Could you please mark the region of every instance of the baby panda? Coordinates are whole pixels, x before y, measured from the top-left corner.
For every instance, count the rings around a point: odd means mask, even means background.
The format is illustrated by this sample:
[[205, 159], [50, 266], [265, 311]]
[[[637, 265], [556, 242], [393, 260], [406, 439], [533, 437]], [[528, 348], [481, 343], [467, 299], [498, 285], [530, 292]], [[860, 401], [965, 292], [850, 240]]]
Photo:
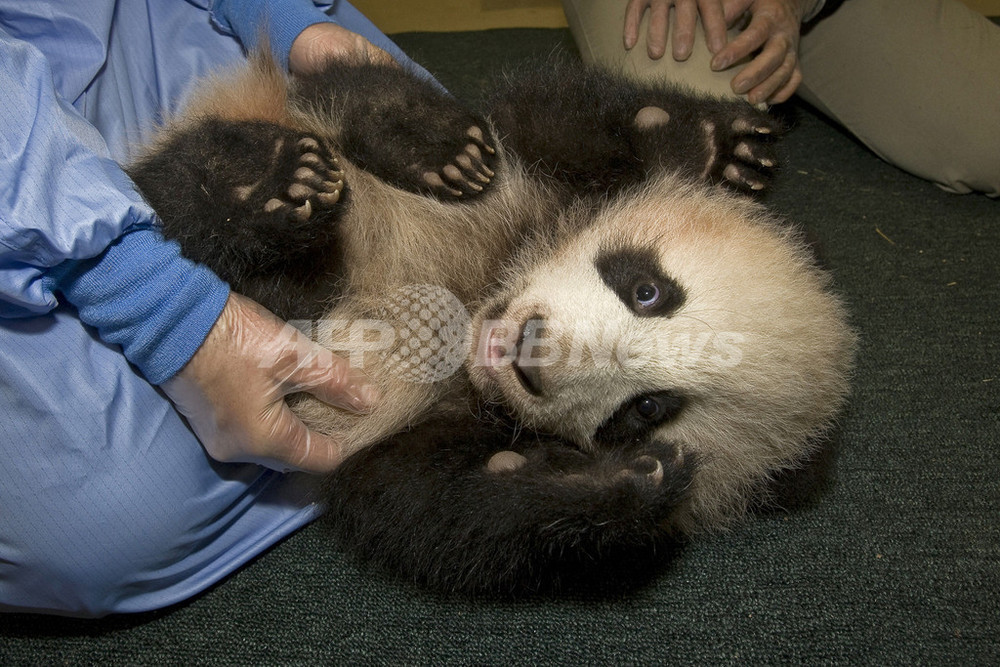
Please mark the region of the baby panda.
[[775, 474], [799, 464], [830, 425], [847, 395], [853, 340], [843, 306], [797, 234], [742, 193], [765, 189], [775, 168], [774, 121], [743, 103], [695, 97], [665, 85], [640, 84], [573, 64], [546, 64], [501, 77], [477, 116], [435, 85], [394, 66], [337, 63], [312, 78], [290, 79], [263, 57], [244, 68], [206, 81], [184, 114], [170, 122], [128, 171], [185, 253], [368, 373], [379, 385], [382, 400], [370, 415], [350, 414], [303, 395], [292, 406], [310, 427], [349, 442], [353, 452], [329, 479], [329, 521], [341, 546], [365, 562], [447, 592], [528, 593], [649, 563], [686, 535], [722, 527], [744, 515]]

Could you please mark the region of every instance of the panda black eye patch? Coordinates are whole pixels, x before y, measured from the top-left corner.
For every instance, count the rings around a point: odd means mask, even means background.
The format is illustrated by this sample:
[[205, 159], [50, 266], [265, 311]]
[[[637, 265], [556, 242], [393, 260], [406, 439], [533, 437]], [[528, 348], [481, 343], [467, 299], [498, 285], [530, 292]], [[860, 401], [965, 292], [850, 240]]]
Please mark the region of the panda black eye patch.
[[682, 306], [686, 298], [683, 288], [672, 278], [665, 274], [659, 263], [657, 254], [652, 248], [636, 248], [632, 247], [600, 251], [594, 264], [603, 281], [619, 298], [624, 304], [638, 316], [649, 317], [670, 317]]
[[686, 396], [670, 389], [636, 395], [624, 401], [615, 411], [596, 431], [594, 437], [595, 442], [607, 445], [624, 444], [642, 442], [658, 427], [676, 418], [687, 404]]

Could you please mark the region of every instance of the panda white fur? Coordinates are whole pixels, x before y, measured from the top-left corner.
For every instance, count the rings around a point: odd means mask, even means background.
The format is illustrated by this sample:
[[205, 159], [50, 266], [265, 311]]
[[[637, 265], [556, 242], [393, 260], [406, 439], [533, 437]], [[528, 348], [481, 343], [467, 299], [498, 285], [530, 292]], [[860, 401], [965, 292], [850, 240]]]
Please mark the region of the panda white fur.
[[[194, 101], [129, 170], [187, 255], [209, 264], [235, 287], [288, 319], [318, 321], [309, 328], [318, 341], [361, 362], [382, 390], [381, 404], [369, 415], [347, 414], [304, 395], [293, 406], [310, 427], [342, 437], [355, 452], [330, 479], [329, 517], [342, 546], [364, 560], [447, 591], [528, 592], [662, 553], [677, 537], [722, 526], [743, 515], [774, 473], [800, 464], [831, 423], [847, 394], [853, 339], [843, 307], [798, 236], [738, 190], [762, 190], [774, 168], [774, 121], [741, 103], [696, 98], [663, 86], [645, 86], [566, 64], [517, 73], [501, 80], [479, 118], [431, 84], [392, 67], [341, 64], [312, 79], [291, 81], [261, 57], [242, 70], [207, 81]], [[460, 363], [443, 371], [424, 362], [450, 343]], [[376, 341], [344, 335], [358, 321], [377, 329]], [[470, 315], [456, 341], [452, 328], [466, 309]]]

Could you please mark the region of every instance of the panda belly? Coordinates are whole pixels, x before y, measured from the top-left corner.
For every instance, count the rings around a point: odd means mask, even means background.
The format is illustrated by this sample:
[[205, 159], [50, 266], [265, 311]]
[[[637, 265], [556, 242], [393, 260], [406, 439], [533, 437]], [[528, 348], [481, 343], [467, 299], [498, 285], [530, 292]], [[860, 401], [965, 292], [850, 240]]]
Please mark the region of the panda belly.
[[[490, 123], [396, 68], [338, 66], [306, 82], [290, 82], [272, 66], [258, 64], [234, 86], [216, 83], [189, 121], [174, 126], [131, 171], [187, 255], [199, 256], [231, 281], [369, 373], [381, 391], [381, 402], [369, 415], [346, 414], [304, 394], [289, 401], [306, 424], [350, 444], [352, 455], [330, 478], [331, 516], [343, 548], [372, 563], [447, 591], [527, 592], [669, 552], [679, 535], [724, 525], [740, 517], [772, 472], [797, 464], [830, 423], [845, 397], [853, 340], [842, 306], [794, 233], [736, 191], [765, 189], [773, 170], [775, 122], [742, 104], [694, 98], [667, 87], [645, 86], [581, 68], [562, 67], [511, 77], [487, 104]], [[241, 118], [231, 102], [256, 86], [270, 97], [266, 117]], [[558, 353], [548, 366], [529, 367], [532, 338]], [[505, 321], [510, 338], [501, 354], [494, 320]], [[380, 116], [379, 89], [396, 116]], [[246, 164], [233, 170], [232, 154]]]

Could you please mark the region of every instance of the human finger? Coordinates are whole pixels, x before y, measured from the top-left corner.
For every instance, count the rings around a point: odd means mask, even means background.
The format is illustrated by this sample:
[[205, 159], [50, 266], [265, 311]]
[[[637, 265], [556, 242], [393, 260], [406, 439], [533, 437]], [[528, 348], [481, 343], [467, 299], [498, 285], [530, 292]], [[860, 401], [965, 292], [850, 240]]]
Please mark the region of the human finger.
[[783, 83], [790, 75], [796, 59], [794, 52], [789, 50], [783, 40], [776, 39], [768, 42], [757, 56], [741, 69], [732, 82], [733, 91], [739, 94], [744, 94], [768, 81], [773, 77], [780, 80], [772, 84], [769, 93], [777, 89], [779, 83]]
[[270, 449], [253, 456], [246, 457], [247, 461], [256, 463], [287, 472], [293, 470], [316, 473], [330, 472], [342, 462], [344, 457], [344, 446], [333, 438], [310, 429], [293, 413], [284, 400], [273, 403], [273, 411], [269, 419], [270, 424], [269, 441], [272, 445]]
[[724, 18], [727, 27], [732, 27], [744, 16], [756, 0], [721, 0]]
[[285, 394], [301, 392], [309, 393], [327, 404], [359, 412], [369, 412], [379, 396], [370, 378], [359, 369], [353, 368], [347, 359], [339, 356], [307, 339], [303, 334], [296, 337], [287, 351], [289, 362], [275, 369], [275, 380], [279, 382]]
[[756, 16], [746, 28], [713, 57], [710, 66], [714, 71], [724, 70], [761, 48], [767, 41], [770, 35], [770, 27], [765, 20]]
[[699, 12], [698, 4], [693, 0], [678, 0], [675, 4], [675, 12], [672, 45], [672, 57], [678, 61], [683, 61], [690, 57], [692, 51]]
[[638, 40], [640, 23], [643, 15], [650, 4], [650, 0], [629, 0], [626, 8], [623, 34], [624, 46], [626, 50], [632, 49], [636, 44]]
[[647, 32], [647, 53], [650, 58], [656, 60], [662, 58], [666, 51], [666, 45], [669, 26], [669, 13], [670, 3], [661, 1], [652, 3], [650, 7], [650, 13], [649, 26]]
[[[802, 69], [797, 63], [792, 71], [792, 74], [781, 88], [780, 88], [769, 97], [765, 98], [768, 104], [780, 104], [787, 101], [795, 93], [802, 81]], [[754, 91], [750, 91], [750, 98], [755, 97]], [[751, 98], [753, 105], [759, 102], [754, 102]]]
[[706, 37], [706, 42], [711, 53], [716, 53], [725, 47], [727, 37], [726, 33], [727, 27], [724, 8], [720, 0], [698, 0], [698, 10]]

